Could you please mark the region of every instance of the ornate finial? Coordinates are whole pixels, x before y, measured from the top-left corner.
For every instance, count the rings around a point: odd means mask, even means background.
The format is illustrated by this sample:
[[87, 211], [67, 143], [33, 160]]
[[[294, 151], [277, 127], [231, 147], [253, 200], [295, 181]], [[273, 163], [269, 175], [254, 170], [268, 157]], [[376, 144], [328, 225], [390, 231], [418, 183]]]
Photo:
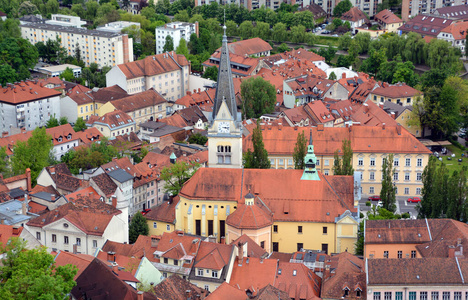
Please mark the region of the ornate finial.
[[312, 128], [310, 128], [310, 134], [309, 145], [313, 145], [312, 140]]

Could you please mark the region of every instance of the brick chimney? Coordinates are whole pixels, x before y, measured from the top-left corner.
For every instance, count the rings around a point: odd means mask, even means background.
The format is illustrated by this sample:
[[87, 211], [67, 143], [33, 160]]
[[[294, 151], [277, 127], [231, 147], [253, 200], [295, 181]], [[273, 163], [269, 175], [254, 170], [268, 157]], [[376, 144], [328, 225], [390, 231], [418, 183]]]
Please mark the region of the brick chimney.
[[56, 174], [55, 173], [55, 167], [53, 166], [49, 168], [51, 176], [52, 175]]
[[12, 235], [19, 235], [20, 234], [20, 230], [19, 227], [13, 227], [12, 233], [14, 234]]
[[55, 194], [51, 194], [51, 200], [53, 203], [56, 199], [56, 198]]
[[26, 197], [25, 200], [22, 201], [22, 213], [23, 215], [27, 215], [28, 209], [28, 201]]
[[116, 273], [117, 275], [118, 271], [118, 264], [117, 263], [113, 263], [112, 266], [112, 271]]
[[455, 258], [455, 246], [449, 246], [448, 253], [448, 257], [451, 258]]
[[143, 300], [144, 298], [144, 292], [142, 291], [138, 291], [137, 294], [137, 300]]
[[281, 130], [282, 130], [283, 126], [282, 127], [282, 123], [278, 123], [278, 129]]
[[31, 172], [30, 168], [27, 168], [25, 172], [27, 177], [28, 192], [32, 190], [31, 184], [32, 186], [31, 176]]
[[242, 266], [244, 254], [243, 251], [243, 243], [239, 242], [237, 245], [238, 249], [238, 265], [241, 266]]
[[382, 123], [382, 129], [385, 130], [385, 123]]
[[83, 211], [85, 212], [89, 212], [89, 207], [87, 206], [83, 206]]
[[346, 78], [346, 73], [344, 71], [342, 74], [342, 79]]
[[110, 251], [108, 252], [107, 253], [107, 260], [111, 262], [115, 262], [115, 257], [116, 259], [115, 252]]
[[369, 112], [369, 108], [367, 103], [365, 103], [363, 104], [364, 108], [364, 113], [368, 113]]
[[2, 138], [7, 137], [9, 133], [7, 132], [9, 131], [5, 131], [3, 132], [2, 133]]
[[117, 206], [117, 197], [114, 195], [113, 194], [111, 198], [112, 200], [112, 205], [115, 209]]
[[156, 236], [151, 236], [151, 246], [152, 248], [156, 248], [158, 245], [160, 238]]
[[397, 124], [396, 131], [397, 129], [397, 134], [400, 135], [401, 135], [401, 124]]

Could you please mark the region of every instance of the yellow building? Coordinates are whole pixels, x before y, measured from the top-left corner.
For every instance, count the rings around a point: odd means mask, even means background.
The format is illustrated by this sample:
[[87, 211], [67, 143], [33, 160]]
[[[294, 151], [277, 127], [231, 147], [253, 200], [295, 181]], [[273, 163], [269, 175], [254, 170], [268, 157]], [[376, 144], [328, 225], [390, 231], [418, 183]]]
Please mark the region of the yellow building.
[[386, 102], [390, 102], [405, 106], [412, 106], [415, 101], [415, 97], [423, 97], [423, 93], [409, 86], [404, 83], [399, 83], [390, 85], [384, 82], [381, 87], [374, 88], [370, 94], [368, 98], [377, 105], [382, 104], [382, 105]]
[[177, 196], [168, 201], [164, 201], [161, 205], [151, 208], [153, 209], [145, 215], [149, 229], [149, 235], [153, 236], [153, 235], [157, 236], [172, 232], [175, 230], [175, 208], [178, 203], [180, 198]]
[[115, 138], [117, 136], [125, 135], [135, 131], [135, 123], [129, 115], [119, 110], [117, 110], [104, 114], [106, 115], [101, 116], [91, 116], [85, 124], [89, 127], [94, 127], [98, 129], [103, 135], [111, 139]]
[[390, 33], [395, 33], [397, 32], [399, 27], [403, 26], [403, 21], [397, 16], [387, 9], [380, 11], [379, 13], [374, 16], [374, 20], [381, 26], [381, 28]]
[[[328, 128], [312, 128], [315, 150], [315, 154], [317, 158], [316, 169], [325, 175], [333, 175], [334, 153], [338, 149], [341, 156], [342, 140], [351, 140], [351, 147], [353, 151], [353, 166], [354, 170], [361, 173], [361, 192], [363, 196], [378, 195], [381, 188], [382, 168], [383, 158], [387, 157], [389, 153], [394, 153], [394, 165], [395, 173], [393, 182], [395, 183], [397, 196], [417, 196], [421, 194], [422, 185], [422, 173], [429, 160], [430, 151], [409, 132], [400, 126], [391, 127], [379, 126], [350, 126], [352, 127]], [[264, 145], [269, 154], [272, 168], [283, 169], [294, 169], [293, 154], [298, 134], [302, 132], [307, 136], [309, 128], [269, 126], [262, 131]], [[251, 135], [244, 139], [244, 150], [252, 149]]]

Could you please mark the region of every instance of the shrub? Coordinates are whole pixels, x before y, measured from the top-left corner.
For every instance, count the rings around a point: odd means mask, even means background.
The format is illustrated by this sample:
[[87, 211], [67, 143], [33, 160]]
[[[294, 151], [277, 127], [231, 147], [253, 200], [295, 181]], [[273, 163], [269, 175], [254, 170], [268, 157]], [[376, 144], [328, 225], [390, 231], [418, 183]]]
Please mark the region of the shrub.
[[371, 202], [369, 201], [367, 201], [366, 204], [366, 206], [370, 207], [371, 206]]

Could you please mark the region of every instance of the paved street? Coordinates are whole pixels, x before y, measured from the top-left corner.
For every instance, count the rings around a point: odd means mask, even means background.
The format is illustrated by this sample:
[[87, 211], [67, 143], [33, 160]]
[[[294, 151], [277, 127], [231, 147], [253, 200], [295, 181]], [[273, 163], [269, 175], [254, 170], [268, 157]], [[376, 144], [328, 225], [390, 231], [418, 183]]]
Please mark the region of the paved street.
[[[397, 196], [397, 213], [401, 214], [406, 212], [410, 213], [411, 217], [417, 217], [416, 205], [418, 204], [414, 203], [408, 203], [407, 201], [408, 197]], [[368, 200], [367, 196], [366, 198], [363, 198], [359, 201], [360, 211], [364, 213], [364, 214], [368, 212], [368, 211], [372, 208], [365, 205]], [[377, 205], [377, 201], [372, 201], [372, 205]]]

